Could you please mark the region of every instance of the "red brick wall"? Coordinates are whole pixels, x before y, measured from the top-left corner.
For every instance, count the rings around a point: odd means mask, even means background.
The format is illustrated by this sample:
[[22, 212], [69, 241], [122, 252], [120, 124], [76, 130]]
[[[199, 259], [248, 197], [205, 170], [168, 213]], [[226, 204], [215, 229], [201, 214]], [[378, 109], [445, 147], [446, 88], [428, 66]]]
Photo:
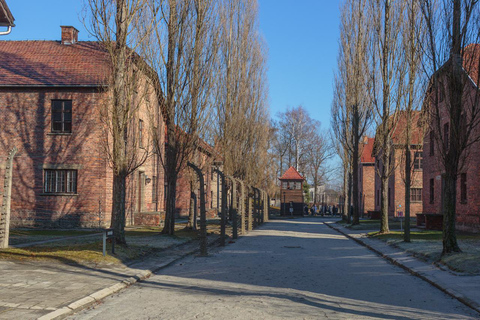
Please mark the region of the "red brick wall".
[[[93, 89], [0, 89], [0, 152], [2, 156], [7, 154], [8, 150], [15, 146], [19, 149], [14, 161], [12, 197], [12, 213], [11, 220], [12, 226], [57, 226], [64, 227], [81, 225], [86, 226], [98, 226], [99, 200], [105, 199], [106, 161], [102, 154], [101, 141], [98, 129], [100, 125], [97, 109], [93, 107], [97, 105], [102, 96]], [[44, 195], [43, 190], [43, 169], [60, 168], [78, 169], [77, 195]], [[51, 134], [51, 99], [71, 99], [73, 107], [73, 128], [71, 134]], [[105, 219], [110, 220], [108, 212]]]
[[[388, 208], [389, 216], [394, 217], [398, 216], [399, 212], [402, 212], [405, 216], [405, 181], [404, 183], [405, 171], [404, 157], [404, 152], [403, 148], [396, 146], [395, 148], [394, 155], [392, 158], [395, 163], [395, 168], [393, 174], [389, 177], [388, 186], [391, 192], [387, 192], [389, 199], [389, 204]], [[375, 173], [375, 211], [381, 211], [381, 199], [376, 198], [381, 197], [381, 182], [380, 177], [377, 172], [378, 166], [382, 165], [381, 159], [376, 162]], [[423, 188], [423, 170], [412, 170], [412, 188]], [[410, 209], [411, 217], [415, 217], [415, 214], [422, 212], [422, 202], [411, 202]], [[413, 159], [413, 151], [412, 153], [412, 161]]]
[[367, 214], [368, 211], [375, 211], [375, 169], [374, 164], [364, 163], [360, 163], [359, 191], [361, 196], [361, 200], [360, 213]]
[[[478, 232], [480, 231], [480, 142], [473, 143], [467, 152], [468, 157], [463, 168], [459, 173], [457, 181], [457, 200], [456, 205], [457, 209], [457, 213], [456, 225], [459, 230]], [[424, 170], [423, 181], [424, 185], [423, 192], [423, 213], [441, 213], [442, 176], [444, 171], [439, 150], [437, 146], [434, 147], [434, 156], [430, 155], [430, 148], [431, 142], [429, 133], [427, 133], [424, 143]], [[467, 181], [467, 202], [461, 203], [460, 173], [466, 173]], [[442, 126], [449, 121], [444, 104], [440, 102], [440, 106], [442, 117], [441, 122]], [[434, 185], [434, 201], [430, 204], [430, 180], [433, 179]], [[477, 128], [473, 135], [474, 137], [480, 135], [480, 128]], [[470, 101], [470, 99], [465, 99], [465, 101]], [[476, 92], [474, 88], [472, 92]]]
[[[106, 93], [99, 93], [97, 89], [79, 88], [71, 89], [51, 88], [10, 89], [2, 88], [0, 92], [0, 181], [3, 182], [4, 168], [4, 161], [9, 150], [15, 145], [19, 150], [14, 161], [11, 226], [72, 227], [89, 227], [108, 226], [111, 220], [112, 196], [112, 171], [107, 162], [103, 146], [104, 142], [99, 111]], [[153, 182], [143, 184], [143, 201], [142, 212], [159, 212], [163, 210], [163, 171], [156, 156], [150, 156], [142, 166], [129, 176], [127, 183], [127, 224], [134, 224], [135, 215], [139, 213], [139, 172], [143, 171], [148, 178], [157, 177], [158, 202], [153, 202]], [[44, 194], [44, 169], [77, 169], [77, 195], [54, 195]], [[65, 99], [72, 100], [73, 122], [71, 134], [51, 134], [51, 99]], [[138, 116], [144, 119], [149, 119], [145, 106], [141, 105]], [[152, 142], [148, 135], [148, 127], [149, 123], [145, 120], [145, 142]], [[164, 130], [164, 124], [161, 120], [158, 130]], [[148, 219], [136, 219], [143, 222]]]

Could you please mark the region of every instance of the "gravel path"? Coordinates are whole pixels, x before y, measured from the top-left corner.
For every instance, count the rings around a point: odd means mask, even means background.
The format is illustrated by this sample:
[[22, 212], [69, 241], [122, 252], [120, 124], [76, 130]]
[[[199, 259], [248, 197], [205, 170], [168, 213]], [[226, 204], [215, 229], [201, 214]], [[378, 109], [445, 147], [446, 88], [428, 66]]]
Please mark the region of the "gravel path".
[[104, 303], [93, 309], [84, 311], [71, 318], [78, 319], [276, 319], [286, 318], [297, 319], [477, 319], [479, 315], [425, 282], [388, 263], [368, 250], [325, 226], [320, 220], [313, 218], [299, 220], [273, 221], [250, 233], [233, 244], [206, 257], [189, 257], [164, 270], [159, 274], [113, 297], [106, 299]]

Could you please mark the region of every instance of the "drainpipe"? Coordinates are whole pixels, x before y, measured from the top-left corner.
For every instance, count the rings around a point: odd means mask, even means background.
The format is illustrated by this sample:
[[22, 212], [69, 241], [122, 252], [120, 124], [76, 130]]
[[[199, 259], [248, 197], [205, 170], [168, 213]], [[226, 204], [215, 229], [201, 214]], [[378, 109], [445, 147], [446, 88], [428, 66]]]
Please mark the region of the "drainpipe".
[[7, 31], [1, 32], [0, 31], [0, 36], [5, 35], [7, 35], [11, 33], [12, 27], [13, 26], [8, 26], [8, 27]]

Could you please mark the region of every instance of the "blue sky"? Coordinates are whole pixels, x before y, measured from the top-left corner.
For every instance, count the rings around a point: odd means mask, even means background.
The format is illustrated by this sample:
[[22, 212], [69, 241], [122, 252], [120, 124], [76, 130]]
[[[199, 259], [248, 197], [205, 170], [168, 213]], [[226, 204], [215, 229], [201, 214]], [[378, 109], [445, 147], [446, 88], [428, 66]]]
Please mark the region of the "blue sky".
[[301, 105], [306, 108], [312, 117], [322, 123], [322, 128], [328, 128], [330, 124], [330, 110], [332, 99], [332, 92], [333, 74], [336, 67], [336, 59], [338, 46], [339, 24], [339, 1], [335, 0], [259, 0], [259, 8], [260, 28], [265, 38], [269, 48], [268, 64], [269, 68], [268, 73], [270, 88], [270, 112], [272, 117], [279, 112], [285, 112], [286, 108]]
[[[285, 112], [286, 108], [301, 105], [308, 110], [312, 118], [321, 121], [323, 129], [330, 126], [330, 109], [332, 98], [332, 82], [338, 46], [339, 8], [339, 0], [258, 0], [260, 28], [269, 48], [268, 60], [269, 94], [270, 113], [273, 118], [278, 112]], [[6, 0], [15, 18], [16, 25], [10, 35], [2, 37], [2, 40], [60, 40], [60, 25], [72, 25], [80, 30], [79, 40], [93, 40], [88, 34], [81, 21], [82, 17], [83, 0]]]

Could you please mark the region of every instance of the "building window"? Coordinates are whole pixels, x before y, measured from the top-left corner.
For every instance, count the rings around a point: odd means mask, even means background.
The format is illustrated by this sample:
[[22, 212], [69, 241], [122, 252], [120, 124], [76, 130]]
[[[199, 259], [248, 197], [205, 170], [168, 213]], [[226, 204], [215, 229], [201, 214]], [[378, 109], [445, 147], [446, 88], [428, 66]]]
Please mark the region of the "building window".
[[288, 187], [288, 186], [287, 182], [282, 182], [282, 189], [287, 189]]
[[139, 147], [142, 148], [143, 148], [143, 120], [140, 119], [139, 122]]
[[50, 193], [54, 194], [57, 193], [71, 193], [75, 194], [77, 191], [77, 170], [44, 170], [44, 193]]
[[434, 179], [430, 179], [430, 198], [429, 200], [430, 204], [433, 204], [435, 199], [434, 196]]
[[157, 201], [157, 178], [158, 177], [154, 176], [152, 178], [152, 203], [156, 203]]
[[461, 185], [460, 186], [460, 199], [461, 203], [467, 203], [467, 177], [466, 173], [461, 173], [460, 180]]
[[445, 90], [444, 86], [442, 82], [439, 82], [439, 102], [443, 102], [445, 98]]
[[430, 132], [430, 156], [433, 156], [434, 154], [434, 134], [433, 130], [431, 131]]
[[410, 192], [410, 200], [413, 202], [421, 202], [422, 200], [422, 189], [420, 188], [411, 188]]
[[419, 170], [423, 169], [423, 152], [419, 151], [418, 151], [414, 153], [414, 168], [415, 170]]
[[72, 100], [52, 100], [52, 132], [57, 133], [72, 133]]
[[297, 182], [296, 185], [296, 189], [299, 190], [300, 190], [302, 185], [301, 182]]
[[449, 148], [449, 123], [445, 123], [444, 126], [444, 140], [445, 150], [447, 151]]

